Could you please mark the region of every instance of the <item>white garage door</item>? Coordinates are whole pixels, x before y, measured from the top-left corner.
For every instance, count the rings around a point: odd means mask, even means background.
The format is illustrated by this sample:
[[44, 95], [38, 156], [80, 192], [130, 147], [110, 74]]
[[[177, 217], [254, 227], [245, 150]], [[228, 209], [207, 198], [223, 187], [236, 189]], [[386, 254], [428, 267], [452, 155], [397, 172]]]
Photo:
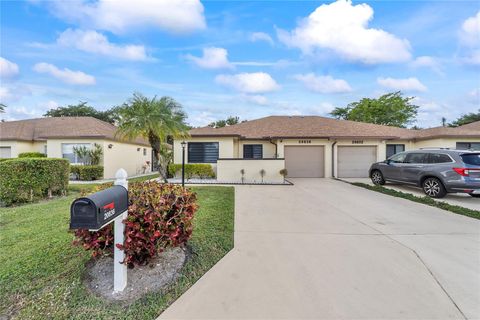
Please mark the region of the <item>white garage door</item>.
[[339, 178], [357, 178], [368, 177], [368, 171], [372, 163], [376, 162], [377, 156], [377, 150], [376, 146], [338, 146], [338, 151], [337, 155], [338, 159], [338, 169], [337, 173]]
[[0, 147], [0, 158], [11, 158], [11, 147]]
[[288, 177], [297, 178], [315, 178], [324, 177], [324, 146], [285, 146], [284, 152], [285, 156], [285, 165], [288, 172]]

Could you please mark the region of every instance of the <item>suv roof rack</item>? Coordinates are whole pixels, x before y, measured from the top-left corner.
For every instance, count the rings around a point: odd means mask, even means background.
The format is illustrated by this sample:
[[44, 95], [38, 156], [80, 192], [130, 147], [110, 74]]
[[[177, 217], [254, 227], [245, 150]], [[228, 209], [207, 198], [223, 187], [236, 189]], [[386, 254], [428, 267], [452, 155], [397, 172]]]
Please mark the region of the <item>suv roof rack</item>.
[[451, 150], [451, 148], [447, 147], [426, 147], [422, 148], [418, 148], [421, 150]]

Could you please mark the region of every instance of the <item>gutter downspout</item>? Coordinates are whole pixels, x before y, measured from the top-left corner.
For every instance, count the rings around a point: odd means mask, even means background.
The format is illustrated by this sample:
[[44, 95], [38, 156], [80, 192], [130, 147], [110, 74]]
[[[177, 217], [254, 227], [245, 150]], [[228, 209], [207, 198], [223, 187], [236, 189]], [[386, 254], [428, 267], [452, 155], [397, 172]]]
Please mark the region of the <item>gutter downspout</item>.
[[335, 178], [336, 178], [335, 175], [335, 146], [337, 143], [337, 141], [335, 140], [332, 145], [332, 167], [331, 165], [332, 173], [332, 177]]
[[273, 139], [269, 139], [269, 142], [274, 145], [275, 145], [275, 158], [278, 158], [278, 147], [277, 143], [275, 143], [271, 140]]

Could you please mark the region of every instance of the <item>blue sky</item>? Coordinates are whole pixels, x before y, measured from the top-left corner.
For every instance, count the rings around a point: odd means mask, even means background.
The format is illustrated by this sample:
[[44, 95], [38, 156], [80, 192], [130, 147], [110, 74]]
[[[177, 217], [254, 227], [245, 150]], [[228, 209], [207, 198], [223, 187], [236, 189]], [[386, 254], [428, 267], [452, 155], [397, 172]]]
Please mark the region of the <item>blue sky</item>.
[[273, 114], [304, 115], [327, 115], [334, 107], [346, 105], [363, 97], [377, 97], [381, 94], [398, 90], [415, 97], [415, 103], [421, 107], [416, 124], [423, 127], [440, 125], [442, 116], [452, 121], [462, 114], [480, 109], [480, 5], [478, 1], [340, 1], [332, 2], [310, 1], [200, 1], [193, 0], [135, 1], [49, 1], [33, 0], [29, 1], [1, 1], [0, 100], [9, 107], [0, 117], [7, 120], [41, 117], [49, 108], [85, 101], [100, 110], [124, 103], [135, 91], [150, 96], [172, 96], [184, 106], [190, 124], [198, 126], [232, 115], [238, 115], [242, 119], [252, 119]]

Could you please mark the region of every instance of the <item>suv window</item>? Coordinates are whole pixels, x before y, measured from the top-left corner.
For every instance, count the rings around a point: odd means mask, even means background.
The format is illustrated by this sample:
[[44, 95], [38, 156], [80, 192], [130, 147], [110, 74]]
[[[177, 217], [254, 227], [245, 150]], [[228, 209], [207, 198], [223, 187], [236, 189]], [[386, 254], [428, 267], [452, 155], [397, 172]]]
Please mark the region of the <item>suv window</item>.
[[427, 154], [423, 153], [408, 153], [405, 159], [405, 163], [426, 163], [427, 158]]
[[428, 162], [429, 163], [451, 163], [452, 161], [452, 159], [446, 154], [440, 154], [432, 153], [429, 155]]
[[466, 164], [480, 166], [480, 153], [474, 153], [472, 154], [462, 154], [461, 157], [464, 163]]
[[399, 153], [389, 158], [389, 161], [393, 163], [403, 163], [405, 159], [406, 155], [405, 153]]

